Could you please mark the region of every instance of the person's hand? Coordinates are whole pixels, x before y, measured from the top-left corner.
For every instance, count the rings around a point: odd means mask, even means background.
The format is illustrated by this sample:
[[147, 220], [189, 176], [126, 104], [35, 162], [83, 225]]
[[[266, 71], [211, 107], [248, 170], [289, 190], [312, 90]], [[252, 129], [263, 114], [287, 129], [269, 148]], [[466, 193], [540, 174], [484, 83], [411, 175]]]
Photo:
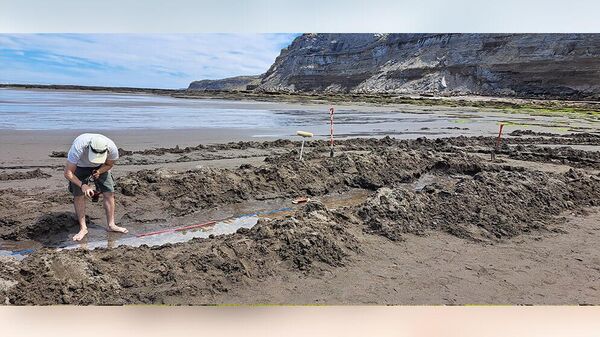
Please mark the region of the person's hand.
[[92, 175], [94, 179], [95, 180], [99, 178], [100, 174], [98, 170], [94, 170], [92, 173]]
[[90, 188], [87, 184], [83, 184], [81, 187], [82, 190], [84, 194], [85, 195], [91, 198], [94, 194], [94, 192], [91, 187]]

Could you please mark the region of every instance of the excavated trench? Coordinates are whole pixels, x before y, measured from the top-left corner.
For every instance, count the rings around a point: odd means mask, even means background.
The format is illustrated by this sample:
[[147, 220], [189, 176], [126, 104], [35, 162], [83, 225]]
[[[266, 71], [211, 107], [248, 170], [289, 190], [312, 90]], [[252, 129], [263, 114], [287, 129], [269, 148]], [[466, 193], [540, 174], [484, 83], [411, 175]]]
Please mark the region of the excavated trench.
[[[3, 292], [11, 304], [75, 303], [80, 304], [167, 303], [174, 298], [190, 298], [189, 303], [209, 303], [214, 296], [244, 285], [248, 281], [259, 281], [277, 274], [282, 270], [314, 275], [352, 263], [353, 258], [363, 253], [364, 235], [382, 236], [393, 241], [403, 240], [408, 235], [426, 235], [433, 231], [441, 231], [472, 242], [491, 244], [526, 233], [539, 232], [560, 232], [563, 212], [577, 213], [600, 204], [600, 176], [594, 171], [598, 155], [586, 152], [587, 161], [563, 155], [565, 149], [551, 149], [538, 160], [554, 165], [556, 157], [566, 157], [560, 164], [572, 166], [564, 172], [550, 172], [491, 162], [469, 152], [476, 152], [494, 139], [457, 138], [446, 140], [397, 141], [390, 139], [352, 141], [345, 152], [329, 159], [326, 147], [313, 147], [302, 162], [294, 160], [296, 153], [268, 156], [262, 166], [243, 165], [236, 169], [202, 169], [179, 172], [163, 170], [144, 170], [132, 173], [117, 180], [123, 207], [127, 207], [126, 219], [132, 223], [143, 223], [147, 212], [156, 212], [177, 219], [198, 219], [199, 212], [225, 206], [262, 203], [288, 207], [290, 201], [299, 196], [311, 197], [313, 201], [295, 208], [262, 216], [255, 214], [246, 218], [249, 222], [233, 226], [212, 236], [206, 228], [184, 233], [173, 233], [147, 241], [126, 242], [127, 237], [113, 245], [103, 242], [94, 250], [71, 250], [39, 249], [15, 266], [5, 265], [3, 270], [16, 284]], [[21, 239], [30, 239], [36, 228], [13, 226], [15, 231], [6, 235]], [[175, 243], [174, 235], [186, 242]], [[515, 153], [524, 150], [516, 145]]]
[[[243, 202], [233, 205], [217, 208], [207, 212], [194, 213], [177, 220], [180, 225], [166, 222], [153, 222], [133, 227], [127, 235], [107, 234], [106, 229], [99, 225], [92, 223], [88, 225], [89, 232], [85, 240], [80, 243], [73, 243], [71, 236], [78, 228], [74, 215], [66, 213], [49, 214], [41, 218], [32, 229], [28, 239], [19, 241], [7, 240], [0, 240], [0, 255], [9, 256], [20, 259], [42, 248], [55, 248], [59, 250], [109, 248], [121, 246], [138, 247], [142, 245], [153, 246], [185, 242], [195, 238], [205, 238], [234, 233], [241, 228], [251, 228], [261, 219], [274, 219], [288, 216], [301, 207], [304, 203], [294, 203], [289, 199], [274, 199], [274, 200]], [[336, 193], [319, 197], [311, 200], [318, 201], [331, 208], [337, 208], [355, 206], [363, 202], [371, 192], [363, 189], [352, 189], [341, 193]]]

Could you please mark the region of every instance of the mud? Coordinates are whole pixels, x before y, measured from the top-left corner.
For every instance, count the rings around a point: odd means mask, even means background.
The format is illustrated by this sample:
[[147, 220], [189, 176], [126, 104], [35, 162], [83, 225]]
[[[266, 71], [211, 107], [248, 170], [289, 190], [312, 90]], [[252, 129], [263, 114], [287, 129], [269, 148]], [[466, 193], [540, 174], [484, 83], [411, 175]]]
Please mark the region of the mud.
[[192, 303], [209, 304], [213, 295], [226, 292], [234, 285], [242, 284], [249, 279], [259, 280], [272, 275], [280, 267], [299, 272], [318, 275], [328, 268], [343, 266], [348, 255], [359, 252], [357, 239], [341, 224], [346, 219], [344, 215], [327, 210], [322, 204], [310, 203], [291, 217], [283, 220], [261, 221], [251, 229], [239, 230], [236, 234], [209, 239], [196, 239], [184, 244], [166, 245], [151, 248], [146, 246], [137, 248], [121, 247], [113, 249], [81, 250], [65, 252], [43, 250], [24, 260], [20, 266], [17, 284], [6, 294], [12, 304], [113, 304], [136, 303], [170, 303], [173, 298], [188, 297]]
[[561, 134], [546, 132], [540, 132], [529, 130], [518, 129], [511, 132], [510, 133], [511, 136], [518, 136], [516, 137], [522, 136], [545, 137], [551, 137], [574, 138], [600, 138], [600, 135], [596, 134], [588, 133], [579, 133], [565, 134]]
[[[4, 224], [0, 223], [0, 228], [5, 228], [10, 227], [11, 229], [0, 233], [0, 238], [7, 240], [34, 240], [48, 246], [55, 246], [69, 238], [70, 233], [77, 231], [79, 227], [76, 215], [72, 212], [52, 212], [43, 215], [30, 225], [23, 226], [15, 222], [8, 224]], [[91, 220], [87, 217], [88, 224]]]
[[[289, 154], [291, 150], [296, 154], [300, 142], [283, 139], [279, 140], [266, 142], [246, 141], [207, 145], [200, 144], [196, 146], [181, 147], [177, 146], [168, 148], [164, 147], [140, 150], [128, 150], [119, 148], [121, 165], [146, 165], [226, 159], [236, 159]], [[419, 141], [422, 146], [444, 151], [451, 151], [452, 147], [463, 147], [481, 148], [480, 151], [491, 152], [495, 145], [497, 138], [480, 136], [476, 137], [457, 137], [433, 139], [419, 138], [416, 144], [414, 140], [404, 140], [394, 139], [387, 136], [380, 140], [369, 138], [353, 138], [342, 141], [338, 141], [336, 145], [340, 151], [369, 151], [374, 147], [385, 145], [406, 148], [414, 148]], [[537, 144], [572, 145], [589, 145], [600, 146], [600, 135], [591, 133], [582, 133], [558, 134], [525, 130], [516, 130], [508, 134], [513, 137], [501, 139], [503, 145], [521, 145], [525, 146]], [[312, 148], [324, 153], [328, 151], [329, 143], [324, 140], [313, 140], [306, 143], [306, 148]], [[66, 157], [66, 151], [52, 151], [49, 157]], [[293, 155], [288, 157], [293, 160]]]
[[19, 269], [17, 263], [14, 259], [8, 257], [0, 256], [0, 304], [11, 304], [7, 296], [6, 296], [8, 291], [15, 286], [17, 282], [15, 281]]
[[358, 213], [367, 226], [366, 232], [379, 234], [393, 240], [401, 240], [403, 233], [423, 234], [431, 230], [440, 230], [459, 237], [479, 241], [495, 241], [534, 231], [553, 230], [551, 225], [558, 215], [567, 210], [571, 211], [600, 205], [600, 177], [573, 170], [561, 175], [538, 172], [511, 170], [490, 170], [454, 178], [446, 176], [447, 184], [436, 183], [425, 185], [419, 192], [401, 187], [393, 189], [383, 187], [359, 209]]
[[575, 149], [565, 146], [557, 148], [544, 147], [540, 146], [525, 146], [519, 145], [513, 148], [503, 148], [498, 152], [504, 154], [513, 159], [568, 165], [575, 167], [600, 169], [600, 151], [588, 151]]
[[185, 215], [207, 207], [251, 199], [260, 200], [279, 198], [287, 198], [299, 195], [317, 196], [354, 187], [372, 189], [402, 181], [411, 181], [427, 170], [438, 161], [448, 160], [446, 155], [435, 156], [425, 153], [410, 153], [396, 149], [383, 148], [368, 154], [344, 153], [332, 158], [328, 158], [328, 152], [311, 152], [302, 162], [295, 159], [297, 155], [294, 150], [288, 155], [266, 157], [264, 166], [243, 165], [235, 170], [205, 168], [179, 173], [163, 170], [143, 170], [124, 177], [118, 181], [119, 190], [123, 195], [133, 198], [142, 195], [146, 198], [152, 198], [156, 206], [174, 215]]
[[[367, 257], [378, 259], [372, 264], [387, 263], [376, 247], [388, 247], [384, 254], [402, 254], [402, 243], [418, 237], [445, 235], [461, 240], [466, 245], [498, 245], [515, 242], [522, 237], [566, 236], [574, 228], [566, 227], [565, 215], [583, 217], [600, 204], [599, 151], [577, 150], [564, 144], [600, 146], [600, 138], [594, 135], [541, 135], [525, 133], [504, 140], [495, 163], [485, 159], [495, 143], [495, 137], [461, 137], [438, 139], [399, 140], [387, 137], [380, 139], [352, 139], [336, 143], [335, 157], [330, 158], [327, 141], [308, 142], [304, 161], [298, 161], [298, 141], [245, 142], [183, 148], [169, 148], [122, 152], [125, 157], [148, 156], [160, 161], [168, 156], [186, 154], [190, 159], [229, 156], [238, 160], [235, 168], [207, 166], [181, 171], [166, 167], [130, 171], [117, 177], [117, 217], [122, 225], [133, 226], [157, 220], [175, 222], [199, 221], [204, 213], [245, 203], [293, 199], [300, 196], [316, 198], [342, 193], [355, 188], [369, 191], [371, 197], [356, 205], [328, 207], [319, 202], [310, 202], [282, 218], [261, 218], [253, 228], [243, 228], [232, 234], [193, 239], [183, 243], [149, 246], [66, 250], [50, 249], [76, 230], [70, 197], [62, 190], [51, 189], [32, 195], [27, 189], [5, 188], [0, 190], [0, 238], [7, 240], [33, 240], [46, 246], [19, 262], [11, 261], [0, 266], [0, 293], [10, 304], [117, 304], [140, 303], [195, 304], [223, 303], [235, 296], [283, 282], [290, 287], [283, 293], [292, 293], [308, 280], [322, 286], [344, 271], [362, 275], [359, 283], [377, 283], [366, 271], [352, 269]], [[261, 153], [265, 160], [250, 162], [237, 151]], [[262, 301], [247, 294], [246, 302], [270, 303], [269, 296]], [[342, 303], [366, 303], [348, 296]], [[387, 294], [377, 293], [374, 300], [384, 302]], [[582, 286], [587, 289], [591, 278], [586, 276]], [[591, 258], [588, 268], [594, 268], [596, 262]], [[393, 286], [395, 278], [385, 281]], [[488, 297], [479, 302], [494, 301]]]
[[49, 157], [54, 158], [67, 158], [68, 153], [65, 151], [52, 151], [49, 156]]
[[48, 174], [44, 172], [40, 169], [39, 168], [34, 170], [23, 172], [13, 172], [15, 173], [0, 172], [0, 181], [15, 180], [29, 179], [42, 178], [50, 177], [50, 174]]

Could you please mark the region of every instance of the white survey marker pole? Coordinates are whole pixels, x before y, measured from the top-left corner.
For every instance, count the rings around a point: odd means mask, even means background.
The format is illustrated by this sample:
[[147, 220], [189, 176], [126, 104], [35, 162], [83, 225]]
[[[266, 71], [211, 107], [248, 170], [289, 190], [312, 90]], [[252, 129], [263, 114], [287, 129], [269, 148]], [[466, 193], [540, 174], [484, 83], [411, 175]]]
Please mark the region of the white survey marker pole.
[[313, 133], [308, 132], [304, 131], [297, 131], [297, 135], [303, 137], [300, 151], [299, 160], [302, 160], [303, 155], [303, 151], [306, 138], [311, 138], [313, 137]]
[[334, 114], [335, 110], [334, 107], [330, 107], [329, 111], [330, 117], [330, 157], [333, 157], [334, 155]]

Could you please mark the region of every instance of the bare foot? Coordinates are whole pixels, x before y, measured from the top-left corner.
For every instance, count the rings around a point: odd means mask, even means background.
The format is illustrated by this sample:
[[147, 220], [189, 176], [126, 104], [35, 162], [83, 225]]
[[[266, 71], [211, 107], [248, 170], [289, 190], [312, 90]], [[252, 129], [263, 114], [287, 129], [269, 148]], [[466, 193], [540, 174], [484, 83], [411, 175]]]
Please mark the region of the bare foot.
[[81, 229], [77, 234], [73, 236], [73, 240], [75, 241], [79, 241], [83, 239], [88, 232], [88, 230], [86, 229]]
[[128, 233], [128, 230], [126, 228], [117, 226], [118, 225], [109, 225], [109, 230], [114, 232], [127, 233]]

